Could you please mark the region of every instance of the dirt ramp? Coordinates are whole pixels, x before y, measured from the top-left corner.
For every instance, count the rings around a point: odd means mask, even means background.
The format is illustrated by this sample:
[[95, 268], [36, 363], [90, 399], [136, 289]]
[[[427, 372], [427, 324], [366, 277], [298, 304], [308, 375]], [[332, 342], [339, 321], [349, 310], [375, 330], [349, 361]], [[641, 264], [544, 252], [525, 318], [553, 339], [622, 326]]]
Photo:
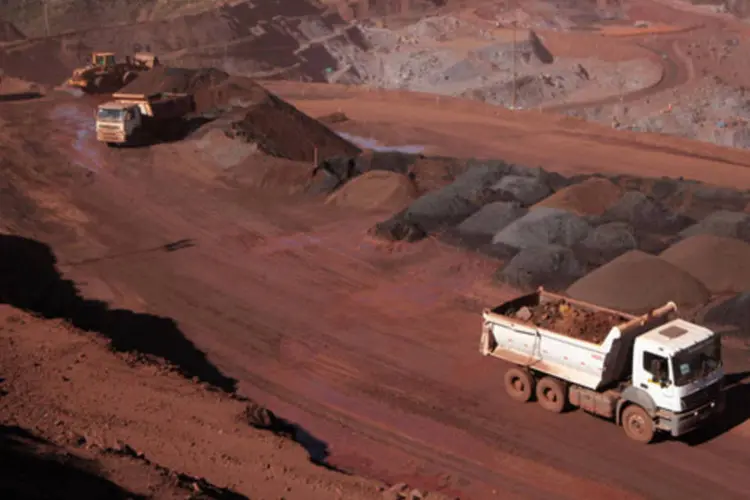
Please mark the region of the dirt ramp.
[[417, 196], [416, 190], [412, 181], [404, 175], [392, 172], [374, 170], [357, 177], [347, 183], [328, 197], [326, 203], [344, 207], [366, 210], [381, 210], [394, 212], [405, 209]]
[[677, 243], [661, 253], [659, 257], [690, 274], [703, 283], [713, 294], [726, 293], [735, 293], [750, 290], [750, 244], [735, 239], [711, 235], [698, 235], [686, 239]]
[[571, 185], [560, 190], [535, 205], [537, 207], [545, 207], [562, 209], [580, 216], [597, 215], [602, 215], [619, 201], [623, 194], [623, 190], [608, 179], [598, 178], [590, 178], [580, 183]]
[[637, 250], [633, 250], [622, 255], [616, 259], [583, 277], [568, 288], [567, 293], [573, 298], [598, 304], [607, 307], [632, 313], [641, 314], [671, 301], [676, 302], [679, 307], [690, 308], [706, 303], [710, 297], [710, 292], [702, 283], [685, 271], [658, 257]]

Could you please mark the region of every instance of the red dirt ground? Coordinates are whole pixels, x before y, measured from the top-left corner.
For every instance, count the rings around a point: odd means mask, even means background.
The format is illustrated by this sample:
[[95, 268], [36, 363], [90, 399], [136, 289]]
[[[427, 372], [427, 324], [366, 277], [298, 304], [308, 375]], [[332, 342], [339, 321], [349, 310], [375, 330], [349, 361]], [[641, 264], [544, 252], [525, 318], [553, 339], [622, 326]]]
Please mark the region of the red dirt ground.
[[[242, 415], [247, 405], [187, 380], [160, 363], [145, 363], [134, 356], [113, 355], [102, 341], [70, 328], [61, 322], [36, 318], [3, 305], [0, 309], [0, 360], [3, 396], [0, 400], [0, 441], [4, 472], [0, 488], [8, 498], [42, 498], [29, 495], [28, 483], [34, 479], [23, 466], [30, 461], [40, 473], [47, 472], [38, 488], [52, 498], [123, 498], [127, 495], [147, 495], [152, 498], [186, 498], [192, 494], [213, 491], [202, 480], [251, 498], [338, 498], [381, 499], [377, 483], [344, 476], [310, 463], [304, 449], [285, 438], [250, 427]], [[48, 455], [50, 451], [61, 457], [58, 464]]]
[[[121, 345], [137, 345], [186, 366], [186, 372], [222, 383], [237, 378], [239, 390], [328, 443], [332, 465], [391, 482], [401, 481], [470, 498], [486, 498], [494, 493], [506, 498], [577, 498], [582, 495], [618, 498], [697, 498], [709, 489], [724, 498], [743, 498], [749, 457], [745, 441], [745, 415], [736, 413], [726, 434], [703, 437], [701, 442], [667, 441], [645, 451], [627, 440], [616, 426], [579, 413], [556, 417], [506, 400], [499, 386], [504, 367], [477, 357], [478, 315], [482, 305], [498, 302], [513, 292], [478, 288], [497, 264], [429, 240], [412, 246], [374, 244], [365, 233], [383, 214], [369, 216], [317, 202], [278, 196], [274, 192], [230, 189], [214, 178], [220, 174], [191, 154], [188, 145], [179, 143], [146, 149], [108, 150], [80, 132], [87, 122], [75, 122], [76, 116], [90, 117], [90, 101], [69, 97], [7, 104], [0, 108], [0, 118], [13, 125], [3, 129], [6, 178], [17, 191], [9, 191], [0, 208], [9, 228], [53, 246], [66, 277], [80, 284], [84, 296], [108, 301], [110, 305], [175, 319], [169, 338], [147, 332], [132, 340], [113, 333]], [[733, 185], [750, 182], [745, 153], [691, 144], [696, 151], [732, 158], [735, 162], [686, 156], [669, 145], [678, 139], [619, 135], [601, 127], [580, 123], [574, 131], [535, 117], [516, 119], [468, 104], [458, 110], [447, 105], [422, 109], [423, 127], [446, 138], [451, 127], [457, 138], [440, 144], [444, 152], [458, 155], [472, 148], [467, 139], [485, 146], [482, 152], [571, 171], [594, 169], [594, 159], [607, 158], [608, 171], [678, 175], [678, 165], [664, 158], [681, 158], [685, 172]], [[404, 128], [417, 125], [410, 116], [424, 98], [373, 94], [374, 99], [331, 101], [366, 126], [365, 117]], [[729, 371], [746, 369], [746, 352], [727, 349]], [[333, 112], [327, 101], [310, 100], [300, 106]], [[208, 359], [189, 353], [198, 348]]]

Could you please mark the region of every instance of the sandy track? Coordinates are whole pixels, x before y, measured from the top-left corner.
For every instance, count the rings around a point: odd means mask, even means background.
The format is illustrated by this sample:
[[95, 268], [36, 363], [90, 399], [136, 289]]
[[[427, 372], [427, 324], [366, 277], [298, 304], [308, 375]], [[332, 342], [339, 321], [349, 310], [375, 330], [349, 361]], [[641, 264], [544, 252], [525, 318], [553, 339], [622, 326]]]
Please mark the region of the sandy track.
[[[77, 129], [40, 118], [51, 114], [50, 103], [2, 107], [0, 113], [26, 140], [24, 151], [32, 151], [39, 163], [8, 165], [17, 174], [64, 185], [67, 196], [51, 209], [50, 217], [69, 205], [77, 209], [79, 238], [72, 242], [59, 227], [61, 219], [37, 229], [37, 237], [52, 244], [69, 276], [79, 282], [99, 282], [101, 289], [89, 291], [117, 305], [138, 303], [151, 312], [176, 319], [179, 329], [227, 376], [238, 380], [240, 390], [328, 442], [331, 464], [392, 481], [408, 479], [411, 484], [461, 493], [469, 498], [571, 498], [581, 496], [623, 498], [704, 498], [707, 490], [722, 498], [743, 498], [749, 464], [745, 425], [702, 443], [666, 442], [644, 449], [628, 441], [616, 426], [579, 413], [557, 416], [545, 414], [538, 407], [513, 405], [501, 392], [502, 366], [478, 355], [479, 310], [488, 300], [500, 301], [503, 294], [472, 301], [478, 283], [494, 268], [491, 263], [429, 241], [412, 247], [386, 249], [373, 245], [363, 234], [380, 215], [365, 216], [304, 201], [291, 202], [227, 190], [210, 181], [211, 173], [175, 145], [146, 150], [109, 151], [84, 137], [86, 157], [76, 147]], [[550, 124], [534, 135], [538, 122], [511, 119], [467, 111], [424, 110], [437, 134], [463, 123], [453, 147], [470, 133], [485, 130], [474, 143], [488, 142], [487, 154], [507, 151], [568, 170], [583, 169], [582, 148], [609, 160], [609, 169], [640, 172], [659, 164], [662, 172], [678, 172], [663, 161], [665, 157], [680, 158], [697, 172], [711, 166], [714, 179], [750, 184], [750, 170], [732, 164], [665, 153], [627, 143], [599, 144], [615, 137], [586, 126], [587, 134], [567, 134]], [[374, 115], [377, 120], [406, 116], [420, 105], [418, 97], [395, 110], [350, 100], [309, 101], [318, 110], [334, 103], [356, 118]], [[90, 165], [93, 154], [97, 165], [88, 183], [63, 178], [83, 166], [50, 159], [63, 157]], [[196, 246], [170, 253], [139, 251], [187, 238]], [[745, 352], [728, 351], [730, 370], [746, 370]], [[196, 377], [211, 372], [199, 362], [188, 367]], [[514, 150], [497, 130], [514, 133]], [[87, 117], [86, 103], [74, 100], [71, 105]], [[543, 139], [532, 152], [522, 143]], [[643, 165], [633, 165], [631, 156], [649, 160]], [[178, 361], [180, 352], [166, 353]]]

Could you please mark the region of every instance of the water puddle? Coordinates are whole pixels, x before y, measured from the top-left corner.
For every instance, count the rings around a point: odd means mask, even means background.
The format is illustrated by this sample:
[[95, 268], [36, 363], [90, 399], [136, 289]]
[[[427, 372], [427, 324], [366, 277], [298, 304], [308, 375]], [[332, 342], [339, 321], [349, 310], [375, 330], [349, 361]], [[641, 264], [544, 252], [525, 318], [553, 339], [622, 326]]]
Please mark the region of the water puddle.
[[97, 146], [95, 136], [96, 131], [93, 114], [86, 109], [74, 104], [64, 104], [56, 107], [50, 112], [50, 118], [69, 126], [69, 130], [74, 131], [74, 137], [72, 145], [75, 150], [84, 160], [83, 165], [90, 170], [101, 169], [104, 163], [97, 150]]
[[361, 148], [368, 149], [379, 152], [398, 152], [408, 154], [419, 154], [424, 152], [427, 146], [419, 145], [386, 146], [379, 144], [377, 140], [373, 138], [367, 138], [343, 132], [335, 132], [341, 137], [351, 142]]

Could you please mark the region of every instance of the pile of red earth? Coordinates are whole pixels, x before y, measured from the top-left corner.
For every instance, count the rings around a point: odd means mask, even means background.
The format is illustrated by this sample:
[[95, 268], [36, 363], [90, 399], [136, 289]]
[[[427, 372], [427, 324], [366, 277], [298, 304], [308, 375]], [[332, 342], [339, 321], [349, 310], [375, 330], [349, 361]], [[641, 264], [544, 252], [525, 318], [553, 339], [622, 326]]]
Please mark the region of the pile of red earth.
[[7, 21], [0, 20], [0, 42], [10, 42], [20, 40], [22, 40], [26, 38], [22, 32], [13, 24]]
[[637, 314], [642, 314], [673, 300], [678, 306], [688, 309], [704, 304], [710, 299], [710, 293], [706, 286], [687, 272], [661, 258], [636, 250], [631, 250], [580, 279], [567, 289], [567, 293], [571, 298], [597, 304], [609, 308]]
[[625, 317], [605, 311], [596, 311], [586, 310], [575, 306], [563, 300], [540, 304], [534, 307], [522, 307], [514, 314], [515, 318], [534, 326], [540, 327], [560, 334], [598, 344], [602, 343], [612, 328], [627, 321]]
[[328, 197], [326, 203], [333, 204], [339, 206], [365, 210], [380, 210], [394, 212], [406, 208], [416, 197], [416, 189], [413, 182], [406, 176], [399, 173], [380, 170], [372, 170], [361, 175], [348, 182]]
[[743, 292], [750, 289], [750, 244], [736, 239], [705, 234], [693, 236], [673, 245], [660, 254], [660, 258], [683, 270], [701, 282], [714, 294]]
[[608, 179], [600, 178], [590, 178], [582, 182], [565, 187], [535, 205], [535, 207], [545, 207], [562, 209], [580, 216], [593, 215], [601, 215], [614, 205], [622, 196], [623, 190]]
[[362, 152], [359, 148], [342, 138], [318, 121], [303, 113], [293, 106], [263, 89], [264, 97], [250, 104], [244, 117], [232, 124], [232, 136], [257, 144], [259, 149], [268, 155], [306, 162], [318, 162], [335, 157], [352, 157]]

